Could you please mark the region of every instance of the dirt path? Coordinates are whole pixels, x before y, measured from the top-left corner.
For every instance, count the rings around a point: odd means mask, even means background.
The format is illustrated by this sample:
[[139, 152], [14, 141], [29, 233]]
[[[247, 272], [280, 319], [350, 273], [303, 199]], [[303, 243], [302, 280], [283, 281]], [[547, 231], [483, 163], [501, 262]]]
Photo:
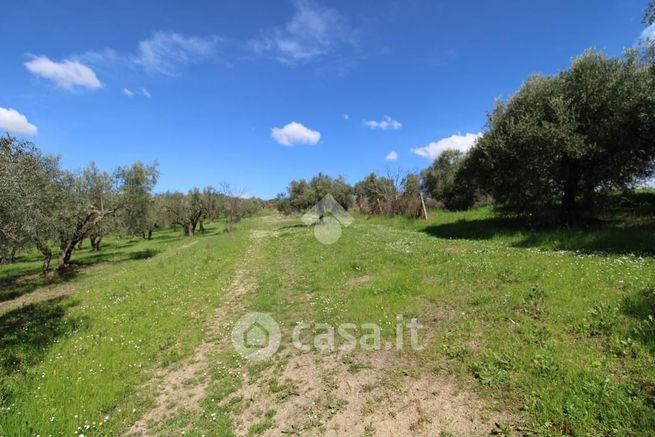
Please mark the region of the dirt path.
[[207, 328], [207, 339], [196, 348], [191, 356], [177, 365], [174, 369], [162, 371], [155, 376], [154, 380], [149, 383], [158, 393], [151, 408], [129, 429], [125, 435], [130, 436], [141, 436], [154, 435], [150, 429], [162, 423], [166, 418], [171, 417], [183, 410], [188, 410], [196, 413], [200, 411], [200, 401], [205, 397], [207, 388], [207, 371], [210, 365], [209, 354], [227, 346], [225, 332], [231, 320], [230, 316], [242, 307], [242, 297], [253, 289], [256, 284], [256, 279], [249, 269], [255, 248], [254, 240], [263, 238], [269, 234], [265, 231], [253, 231], [250, 236], [250, 243], [244, 255], [244, 262], [237, 268], [233, 279]]
[[[391, 351], [322, 353], [318, 351], [302, 352], [288, 345], [275, 355], [269, 364], [256, 372], [250, 372], [246, 364], [236, 370], [241, 382], [238, 389], [219, 402], [220, 406], [241, 405], [236, 409], [227, 409], [234, 433], [238, 436], [257, 434], [268, 436], [291, 435], [356, 436], [383, 436], [416, 435], [420, 436], [481, 435], [502, 431], [498, 424], [511, 424], [513, 420], [457, 381], [454, 377], [433, 372], [430, 366], [420, 365], [414, 355]], [[208, 328], [208, 338], [185, 360], [172, 369], [160, 372], [149, 385], [156, 393], [153, 405], [127, 432], [128, 436], [156, 435], [167, 419], [184, 411], [199, 419], [204, 413], [200, 405], [207, 395], [209, 384], [210, 357], [213, 353], [231, 351], [232, 347], [229, 337], [230, 324], [244, 311], [243, 296], [256, 290], [258, 269], [267, 267], [256, 265], [257, 248], [262, 246], [260, 240], [276, 235], [275, 231], [261, 230], [251, 231], [249, 248]], [[193, 418], [185, 423], [193, 424]]]
[[236, 435], [245, 436], [267, 411], [275, 411], [271, 426], [262, 434], [266, 436], [293, 435], [360, 436], [402, 436], [406, 435], [429, 436], [466, 436], [487, 435], [512, 421], [507, 415], [494, 410], [493, 406], [462, 386], [454, 377], [416, 370], [417, 366], [411, 357], [383, 351], [356, 354], [338, 353], [300, 352], [289, 350], [282, 353], [277, 364], [253, 378], [244, 373], [244, 382], [239, 390], [224, 401], [227, 405], [235, 399], [245, 399], [246, 407], [232, 418]]

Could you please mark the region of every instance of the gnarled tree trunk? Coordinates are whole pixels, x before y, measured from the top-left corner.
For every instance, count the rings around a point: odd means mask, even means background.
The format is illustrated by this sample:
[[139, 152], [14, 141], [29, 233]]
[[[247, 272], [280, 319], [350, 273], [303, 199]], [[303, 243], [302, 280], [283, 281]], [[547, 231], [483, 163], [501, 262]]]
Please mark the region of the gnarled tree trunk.
[[58, 260], [58, 270], [64, 269], [69, 266], [71, 257], [75, 246], [78, 242], [77, 240], [73, 240], [73, 241], [61, 244], [60, 249]]
[[38, 240], [37, 239], [36, 244], [37, 249], [41, 252], [44, 258], [42, 268], [42, 274], [47, 274], [52, 257], [52, 252], [48, 246], [44, 243]]
[[102, 239], [102, 237], [93, 235], [95, 236], [91, 236], [90, 239], [92, 251], [99, 251], [100, 249], [100, 243]]

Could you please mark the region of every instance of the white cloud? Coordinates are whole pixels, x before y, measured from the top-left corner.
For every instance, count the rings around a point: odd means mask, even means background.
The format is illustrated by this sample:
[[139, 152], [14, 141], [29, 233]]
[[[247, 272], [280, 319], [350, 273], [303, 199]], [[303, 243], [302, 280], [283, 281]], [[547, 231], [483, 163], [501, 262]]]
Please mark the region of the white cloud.
[[642, 41], [647, 41], [652, 40], [650, 41], [655, 41], [655, 23], [654, 23], [650, 25], [650, 26], [643, 30], [640, 36]]
[[350, 117], [349, 114], [345, 113], [343, 115], [342, 113], [342, 117], [345, 121], [349, 121]]
[[471, 133], [467, 133], [463, 135], [456, 134], [433, 142], [424, 147], [416, 148], [412, 149], [412, 152], [417, 155], [434, 160], [446, 149], [456, 149], [464, 152], [470, 149], [481, 136], [481, 133], [475, 134]]
[[123, 94], [129, 97], [132, 97], [134, 94], [131, 90], [127, 88], [123, 88], [122, 91]]
[[396, 151], [392, 151], [388, 154], [387, 154], [385, 159], [388, 161], [394, 161], [398, 159], [398, 154]]
[[34, 74], [51, 80], [58, 86], [70, 90], [79, 87], [91, 89], [101, 88], [102, 84], [97, 77], [93, 70], [80, 62], [66, 59], [60, 62], [53, 61], [45, 56], [39, 56], [24, 64], [28, 70]]
[[377, 129], [382, 130], [397, 130], [402, 127], [402, 123], [398, 121], [393, 119], [389, 116], [385, 115], [383, 119], [379, 121], [373, 120], [364, 121], [364, 125], [369, 128], [375, 130]]
[[4, 130], [10, 133], [20, 135], [33, 135], [37, 133], [37, 126], [30, 123], [24, 115], [13, 109], [0, 107], [0, 129]]
[[145, 88], [141, 88], [141, 94], [145, 97], [149, 99], [153, 98], [152, 97], [149, 91]]
[[320, 139], [320, 132], [312, 130], [299, 123], [293, 121], [281, 128], [275, 127], [271, 129], [271, 137], [280, 144], [286, 146], [291, 146], [297, 144], [316, 144]]
[[262, 34], [260, 38], [250, 42], [256, 52], [270, 55], [282, 62], [290, 64], [309, 60], [333, 52], [339, 45], [351, 44], [354, 39], [354, 32], [349, 28], [341, 14], [337, 11], [320, 5], [311, 0], [295, 0], [294, 5], [294, 14], [284, 27], [276, 28]]
[[207, 59], [214, 55], [219, 40], [218, 36], [211, 36], [206, 38], [182, 35], [177, 33], [155, 32], [151, 38], [139, 42], [137, 53], [131, 56], [132, 62], [148, 71], [174, 76], [178, 74], [179, 67]]

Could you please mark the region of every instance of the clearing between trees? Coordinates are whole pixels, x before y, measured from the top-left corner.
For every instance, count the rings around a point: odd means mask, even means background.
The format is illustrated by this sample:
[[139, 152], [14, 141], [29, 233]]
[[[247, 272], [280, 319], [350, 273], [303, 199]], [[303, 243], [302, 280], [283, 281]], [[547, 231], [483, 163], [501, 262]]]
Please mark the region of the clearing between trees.
[[[230, 232], [224, 232], [222, 223], [210, 223], [190, 241], [179, 232], [162, 231], [152, 240], [107, 239], [101, 253], [83, 247], [69, 276], [41, 277], [37, 252], [2, 268], [1, 362], [3, 403], [0, 418], [1, 435], [392, 435], [423, 435], [624, 434], [653, 429], [654, 329], [650, 315], [655, 305], [653, 252], [627, 253], [621, 245], [652, 245], [652, 223], [635, 228], [576, 231], [538, 231], [505, 226], [485, 207], [462, 213], [437, 212], [426, 222], [397, 218], [370, 218], [357, 214], [336, 243], [327, 246], [316, 241], [312, 228], [295, 216], [283, 217], [269, 210], [243, 220]], [[341, 351], [299, 350], [291, 344], [292, 332], [299, 323], [310, 323], [309, 335], [322, 332], [316, 324], [375, 323], [381, 328], [382, 345], [395, 341], [397, 317], [420, 320], [422, 348]], [[255, 362], [243, 358], [234, 350], [229, 333], [240, 316], [253, 311], [270, 314], [282, 329], [282, 346], [270, 359]]]

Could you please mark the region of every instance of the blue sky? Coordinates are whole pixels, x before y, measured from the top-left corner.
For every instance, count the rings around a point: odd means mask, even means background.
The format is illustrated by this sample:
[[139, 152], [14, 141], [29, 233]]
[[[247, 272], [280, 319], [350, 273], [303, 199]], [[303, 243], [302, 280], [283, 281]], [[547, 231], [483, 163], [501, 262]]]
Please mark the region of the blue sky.
[[485, 125], [485, 115], [497, 97], [509, 97], [532, 72], [554, 73], [570, 64], [570, 59], [592, 46], [614, 56], [636, 43], [644, 30], [642, 18], [646, 0], [568, 1], [314, 1], [114, 1], [110, 2], [9, 0], [4, 2], [0, 19], [0, 130], [9, 130], [36, 143], [45, 152], [61, 155], [64, 168], [79, 169], [93, 160], [107, 170], [135, 161], [158, 161], [161, 175], [156, 191], [229, 183], [235, 188], [266, 198], [284, 190], [291, 179], [308, 178], [318, 172], [345, 176], [352, 184], [370, 172], [390, 169], [421, 170], [444, 146], [468, 147]]

